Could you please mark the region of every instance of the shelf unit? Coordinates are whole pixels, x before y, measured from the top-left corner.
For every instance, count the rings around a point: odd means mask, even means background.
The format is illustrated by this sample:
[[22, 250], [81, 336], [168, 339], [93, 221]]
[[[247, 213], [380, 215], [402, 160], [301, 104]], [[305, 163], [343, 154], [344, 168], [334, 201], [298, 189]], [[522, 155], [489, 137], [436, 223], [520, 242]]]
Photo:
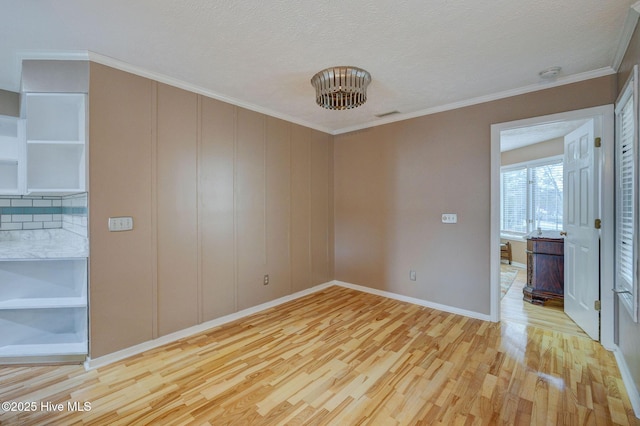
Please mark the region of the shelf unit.
[[8, 358], [19, 357], [62, 357], [77, 356], [84, 357], [88, 354], [87, 263], [86, 257], [71, 259], [33, 259], [0, 261], [0, 340], [0, 364]]
[[14, 117], [4, 116], [0, 116], [0, 194], [6, 195], [21, 194], [25, 191], [24, 181], [25, 153], [25, 124], [24, 120]]
[[26, 122], [27, 192], [31, 194], [51, 194], [84, 192], [86, 187], [86, 95], [82, 93], [26, 93]]

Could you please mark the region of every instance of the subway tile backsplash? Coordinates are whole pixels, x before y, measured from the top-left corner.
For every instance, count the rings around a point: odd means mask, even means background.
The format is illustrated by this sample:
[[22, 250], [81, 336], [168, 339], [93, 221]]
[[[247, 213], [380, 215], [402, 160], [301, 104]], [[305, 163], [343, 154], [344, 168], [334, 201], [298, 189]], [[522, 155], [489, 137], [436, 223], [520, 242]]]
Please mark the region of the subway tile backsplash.
[[83, 236], [87, 237], [87, 193], [66, 196], [0, 196], [0, 230], [17, 230], [50, 229], [62, 228]]
[[62, 198], [62, 228], [85, 237], [88, 237], [87, 226], [88, 222], [87, 217], [87, 208], [88, 204], [87, 193], [81, 193], [68, 196]]

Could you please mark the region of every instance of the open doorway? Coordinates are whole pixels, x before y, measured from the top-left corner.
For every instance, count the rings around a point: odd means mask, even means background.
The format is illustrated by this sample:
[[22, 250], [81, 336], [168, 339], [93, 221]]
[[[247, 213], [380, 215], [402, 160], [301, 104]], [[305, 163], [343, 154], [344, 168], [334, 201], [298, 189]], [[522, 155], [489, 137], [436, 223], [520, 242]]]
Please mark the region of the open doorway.
[[[563, 177], [564, 137], [587, 123], [585, 119], [552, 122], [503, 130], [500, 134], [500, 240], [501, 257], [500, 274], [501, 295], [500, 304], [502, 321], [554, 329], [585, 337], [586, 333], [564, 313], [564, 254], [563, 245], [564, 181]], [[543, 241], [545, 254], [528, 254], [539, 241]], [[527, 272], [527, 263], [532, 271]]]
[[[501, 251], [500, 251], [501, 231], [501, 166], [503, 165], [501, 141], [504, 135], [505, 146], [512, 144], [505, 152], [513, 151], [510, 162], [518, 161], [517, 156], [529, 151], [529, 155], [537, 150], [535, 148], [523, 149], [517, 154], [516, 150], [538, 143], [563, 137], [586, 121], [594, 120], [594, 134], [601, 142], [601, 147], [594, 151], [597, 172], [594, 172], [594, 186], [589, 190], [588, 200], [596, 200], [588, 214], [601, 219], [602, 227], [597, 232], [596, 246], [599, 251], [601, 270], [590, 274], [596, 275], [597, 297], [602, 308], [599, 315], [599, 328], [603, 332], [598, 337], [605, 347], [613, 345], [613, 300], [610, 289], [613, 282], [613, 106], [605, 106], [492, 125], [492, 214], [491, 214], [491, 320], [500, 321], [501, 307], [500, 263], [501, 263]], [[560, 214], [540, 206], [525, 219], [531, 222], [520, 228], [520, 233], [525, 235], [540, 228], [555, 227]], [[513, 260], [518, 266], [526, 266], [526, 255], [513, 253]], [[545, 154], [559, 154], [558, 143], [549, 142], [546, 147], [537, 147], [552, 150]], [[587, 261], [572, 258], [572, 270], [587, 269], [587, 265], [578, 265]], [[542, 149], [539, 158], [548, 158], [555, 155], [545, 155]], [[563, 226], [566, 226], [566, 215], [562, 212]], [[594, 306], [596, 301], [581, 304]], [[519, 148], [513, 148], [513, 144], [522, 144]], [[566, 160], [564, 148], [560, 154]], [[526, 281], [526, 272], [522, 275]]]
[[507, 129], [500, 132], [500, 245], [501, 251], [500, 282], [501, 290], [500, 305], [501, 321], [554, 329], [566, 333], [587, 337], [586, 333], [564, 313], [564, 236], [565, 202], [564, 165], [565, 137], [586, 124], [587, 119], [557, 121]]

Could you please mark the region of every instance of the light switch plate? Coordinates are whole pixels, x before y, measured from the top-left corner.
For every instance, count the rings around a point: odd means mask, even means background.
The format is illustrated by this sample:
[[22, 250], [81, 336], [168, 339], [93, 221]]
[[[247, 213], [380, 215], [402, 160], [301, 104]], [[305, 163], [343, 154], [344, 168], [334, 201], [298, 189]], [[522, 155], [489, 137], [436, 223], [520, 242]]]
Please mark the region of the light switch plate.
[[453, 224], [453, 223], [457, 223], [457, 214], [451, 213], [444, 213], [446, 214], [442, 214], [442, 223]]
[[108, 228], [110, 232], [128, 231], [133, 229], [133, 217], [110, 217], [108, 221]]

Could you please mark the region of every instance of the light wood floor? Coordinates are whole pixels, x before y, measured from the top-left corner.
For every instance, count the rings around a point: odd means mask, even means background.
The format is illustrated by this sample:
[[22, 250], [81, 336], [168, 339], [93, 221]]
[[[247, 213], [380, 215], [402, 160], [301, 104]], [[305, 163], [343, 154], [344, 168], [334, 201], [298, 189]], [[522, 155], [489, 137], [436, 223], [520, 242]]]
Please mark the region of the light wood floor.
[[386, 425], [472, 425], [637, 424], [612, 355], [590, 339], [535, 327], [506, 323], [489, 323], [339, 287], [331, 287], [323, 291], [102, 368], [86, 372], [79, 366], [0, 368], [0, 401], [33, 401], [65, 404], [91, 402], [90, 412], [68, 412], [0, 413], [2, 425], [85, 424], [110, 425], [148, 424], [245, 425], [277, 424]]
[[586, 333], [580, 328], [565, 314], [562, 306], [542, 306], [536, 305], [523, 301], [523, 293], [522, 291], [526, 284], [526, 269], [522, 268], [518, 268], [518, 273], [514, 282], [501, 301], [501, 320], [505, 322], [528, 325], [561, 331], [565, 333], [584, 337], [588, 337]]

